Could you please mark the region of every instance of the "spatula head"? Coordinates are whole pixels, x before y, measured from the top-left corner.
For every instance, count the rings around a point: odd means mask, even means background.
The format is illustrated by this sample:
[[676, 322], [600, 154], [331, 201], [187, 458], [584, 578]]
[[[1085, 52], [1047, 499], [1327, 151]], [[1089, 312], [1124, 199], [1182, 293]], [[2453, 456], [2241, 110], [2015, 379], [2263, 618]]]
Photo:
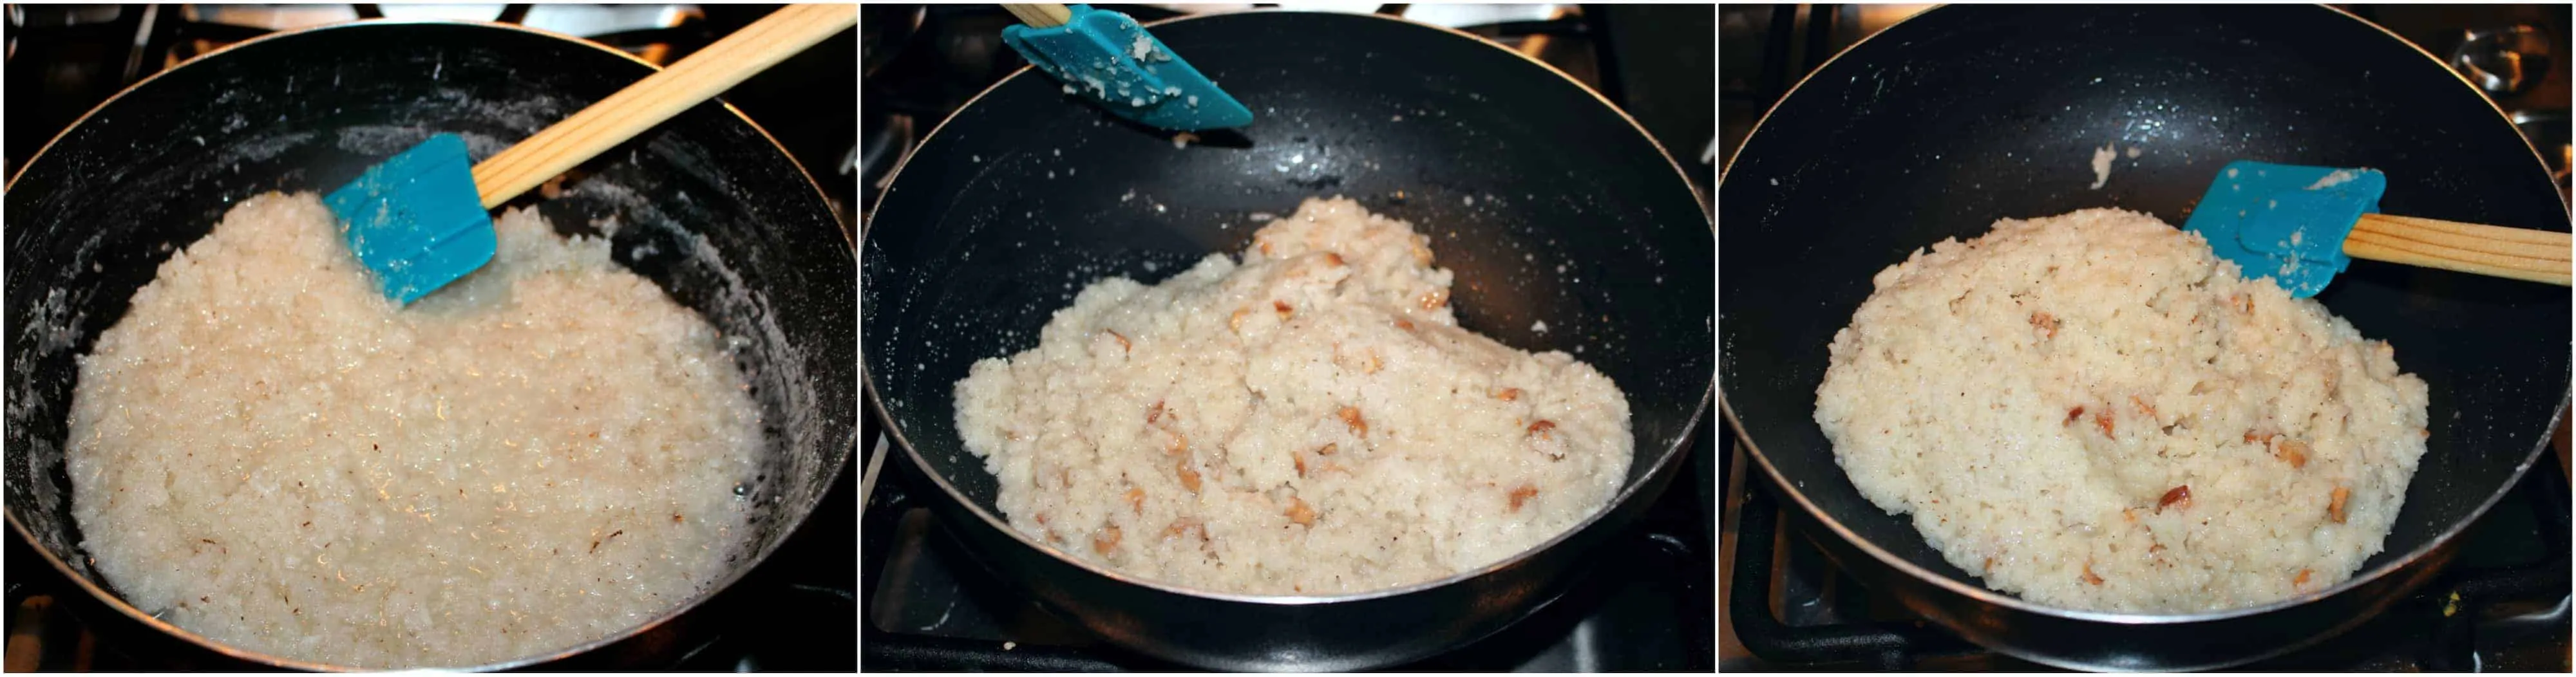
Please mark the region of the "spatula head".
[[343, 236], [360, 262], [371, 272], [385, 295], [399, 303], [407, 304], [475, 270], [493, 258], [497, 239], [471, 175], [471, 160], [464, 139], [452, 134], [439, 134], [371, 168], [351, 182], [327, 195], [323, 201], [343, 223]]
[[2285, 165], [2239, 160], [2224, 166], [2187, 220], [2186, 229], [2202, 234], [2218, 256], [2237, 263], [2248, 277], [2269, 277], [2297, 298], [2312, 297], [2351, 263], [2341, 247], [2361, 214], [2378, 212], [2378, 201], [2386, 189], [2386, 177], [2377, 170]]
[[1243, 127], [1254, 119], [1247, 108], [1222, 90], [1124, 14], [1071, 4], [1071, 17], [1065, 25], [1047, 28], [1014, 25], [1003, 29], [1003, 40], [1037, 68], [1063, 84], [1066, 92], [1093, 100], [1116, 115], [1159, 129], [1186, 131]]

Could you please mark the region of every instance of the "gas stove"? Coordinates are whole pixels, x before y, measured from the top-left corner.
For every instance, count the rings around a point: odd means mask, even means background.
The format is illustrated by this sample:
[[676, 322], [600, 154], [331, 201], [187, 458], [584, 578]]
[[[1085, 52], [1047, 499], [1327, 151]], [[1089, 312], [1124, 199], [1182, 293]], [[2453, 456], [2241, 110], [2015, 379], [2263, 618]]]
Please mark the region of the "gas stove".
[[[2469, 670], [2566, 671], [2570, 668], [2568, 433], [2563, 421], [2553, 448], [2516, 488], [2466, 532], [2459, 557], [2437, 578], [2358, 627], [2302, 650], [2246, 667], [2252, 670], [2459, 671]], [[1719, 436], [1724, 494], [1719, 574], [1729, 607], [1719, 621], [1720, 670], [1811, 670], [2034, 671], [2055, 669], [1985, 650], [1907, 611], [1891, 596], [1869, 589], [1825, 557], [1811, 539], [1838, 536], [1806, 532], [1786, 516], [1771, 483], [1738, 445], [1738, 434], [1730, 422]], [[2451, 65], [2513, 119], [2568, 191], [2570, 75], [2557, 53], [2571, 47], [2566, 6], [2352, 5], [2344, 8], [2403, 37]], [[1766, 112], [1800, 80], [1843, 49], [1932, 5], [1733, 5], [1721, 7], [1719, 48], [1726, 56], [1720, 79], [1721, 153], [1730, 158]]]
[[[954, 539], [927, 506], [941, 490], [921, 480], [882, 435], [882, 422], [872, 413], [861, 417], [861, 439], [867, 459], [862, 520], [863, 666], [870, 670], [971, 671], [1150, 670], [1188, 669], [1110, 646], [1032, 600], [1015, 596]], [[1713, 670], [1714, 592], [1708, 587], [1714, 560], [1714, 469], [1707, 442], [1714, 435], [1713, 411], [1691, 443], [1690, 466], [1641, 519], [1591, 557], [1593, 570], [1561, 598], [1493, 637], [1397, 670], [1578, 670]], [[1714, 143], [1709, 84], [1714, 54], [1708, 48], [1709, 8], [1564, 5], [1392, 5], [1291, 2], [1277, 7], [1331, 11], [1382, 11], [1478, 34], [1550, 64], [1619, 104], [1671, 153], [1700, 186], [1714, 185]], [[997, 36], [1014, 18], [990, 5], [865, 5], [863, 9], [862, 172], [867, 205], [885, 188], [897, 166], [941, 120], [1024, 63]], [[1149, 22], [1188, 13], [1252, 8], [1239, 5], [1097, 5]]]
[[[193, 57], [270, 32], [356, 19], [503, 21], [582, 37], [666, 66], [776, 8], [745, 5], [11, 5], [6, 6], [7, 96], [4, 155], [8, 175], [78, 118], [125, 87]], [[782, 670], [847, 672], [854, 669], [856, 469], [854, 464], [834, 483], [813, 515], [769, 559], [724, 594], [726, 616], [703, 624], [724, 629], [680, 649], [670, 669], [722, 671]], [[14, 535], [6, 538], [7, 669], [144, 671], [243, 668], [212, 652], [159, 638], [93, 600]], [[855, 41], [843, 37], [802, 53], [725, 93], [724, 98], [770, 133], [816, 179], [849, 229], [855, 212]]]

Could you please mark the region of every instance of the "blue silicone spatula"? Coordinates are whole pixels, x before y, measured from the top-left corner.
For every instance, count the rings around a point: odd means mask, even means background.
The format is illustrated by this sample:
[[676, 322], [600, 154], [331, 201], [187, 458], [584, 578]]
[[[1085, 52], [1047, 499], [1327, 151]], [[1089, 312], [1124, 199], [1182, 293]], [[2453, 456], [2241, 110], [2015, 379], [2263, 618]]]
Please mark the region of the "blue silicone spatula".
[[1026, 24], [1005, 27], [1002, 40], [1038, 69], [1063, 84], [1064, 92], [1091, 100], [1112, 114], [1155, 128], [1182, 132], [1242, 127], [1254, 121], [1251, 112], [1127, 16], [1113, 11], [1097, 10], [1085, 5], [1008, 4], [1003, 6]]
[[2187, 220], [2186, 229], [2202, 234], [2218, 256], [2236, 262], [2248, 277], [2269, 276], [2297, 298], [2313, 297], [2356, 258], [2570, 286], [2570, 237], [2567, 233], [2378, 214], [2378, 201], [2388, 188], [2388, 177], [2376, 170], [2287, 165], [2238, 160], [2223, 167]]
[[323, 199], [344, 224], [343, 237], [388, 298], [405, 305], [474, 271], [492, 259], [497, 244], [488, 210], [708, 99], [796, 53], [856, 24], [857, 8], [849, 5], [791, 5], [743, 28], [662, 71], [633, 84], [477, 164], [471, 161], [465, 141], [455, 134], [439, 134], [376, 165]]

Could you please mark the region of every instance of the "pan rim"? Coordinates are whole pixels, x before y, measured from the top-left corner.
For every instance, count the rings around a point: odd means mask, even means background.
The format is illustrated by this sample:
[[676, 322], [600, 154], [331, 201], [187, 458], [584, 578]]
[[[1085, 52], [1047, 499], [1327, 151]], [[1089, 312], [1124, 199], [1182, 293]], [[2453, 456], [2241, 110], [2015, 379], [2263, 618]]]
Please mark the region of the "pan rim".
[[[1514, 565], [1588, 530], [1635, 495], [1648, 482], [1643, 480], [1663, 471], [1687, 452], [1691, 433], [1709, 413], [1717, 392], [1717, 371], [1712, 364], [1708, 387], [1702, 389], [1681, 429], [1686, 431], [1660, 449], [1655, 461], [1607, 503], [1580, 522], [1545, 541], [1485, 566], [1432, 580], [1390, 588], [1339, 595], [1254, 595], [1201, 590], [1137, 577], [1065, 554], [1062, 550], [1031, 539], [967, 498], [925, 459], [884, 404], [865, 359], [859, 361], [867, 404], [885, 425], [884, 433], [929, 480], [987, 525], [1015, 541], [1072, 566], [1117, 582], [1186, 597], [1278, 607], [1303, 607], [1391, 598], [1462, 583]], [[1378, 19], [1450, 34], [1511, 55], [1555, 75], [1619, 117], [1657, 152], [1691, 194], [1708, 223], [1713, 245], [1716, 234], [1713, 207], [1706, 195], [1655, 138], [1627, 113], [1595, 91], [1548, 64], [1465, 31], [1383, 15], [1272, 8], [1177, 16], [1140, 24], [1149, 28], [1187, 21], [1226, 16], [1279, 13]], [[1034, 70], [1025, 65], [969, 98], [957, 111], [965, 111], [986, 96]], [[908, 154], [883, 180], [890, 189], [914, 157]], [[954, 112], [931, 130], [916, 146], [926, 145], [957, 117]], [[869, 211], [869, 218], [862, 224], [860, 239], [863, 245], [877, 211], [885, 206], [882, 198]]]
[[[2440, 550], [2475, 523], [2515, 487], [2548, 449], [2549, 437], [2546, 433], [2514, 468], [2500, 488], [2490, 494], [2462, 518], [2417, 547], [2381, 565], [2361, 571], [2336, 586], [2255, 606], [2189, 614], [2167, 615], [2087, 611], [2045, 606], [1979, 585], [1975, 586], [1926, 570], [1857, 535], [1809, 499], [1764, 453], [1724, 395], [1722, 381], [1718, 396], [1721, 415], [1736, 428], [1736, 438], [1784, 496], [1836, 535], [1890, 568], [1975, 601], [2042, 616], [2114, 625], [2176, 625], [2234, 619], [2263, 615], [2342, 595], [2386, 576]], [[1779, 98], [1757, 123], [1741, 145], [1749, 145], [1780, 107], [1812, 78], [1843, 57], [1907, 22], [1957, 5], [1944, 5], [1919, 12], [1852, 44], [1805, 75]], [[2333, 6], [2313, 5], [2371, 28], [2428, 59], [2464, 86], [2476, 87], [2429, 52], [2380, 26]], [[2552, 430], [2568, 413], [2570, 395], [2576, 395], [2576, 384], [2570, 384], [2541, 430]], [[2082, 664], [2069, 664], [1997, 648], [2006, 653], [2060, 667], [2086, 669]], [[2516, 133], [2538, 169], [2548, 171], [2527, 139]], [[2491, 99], [2479, 97], [2508, 126], [2511, 121]], [[2292, 645], [2246, 660], [2255, 660], [2296, 650], [2302, 645]], [[1728, 159], [1726, 170], [1743, 157], [1741, 151]], [[1721, 171], [1717, 184], [1723, 188], [1729, 171]], [[2568, 206], [2565, 195], [2560, 195], [2562, 211]]]
[[[336, 29], [413, 25], [455, 26], [516, 31], [564, 41], [621, 57], [660, 73], [664, 68], [629, 53], [577, 36], [515, 24], [451, 19], [385, 19], [379, 18], [330, 23], [268, 33], [215, 49], [136, 81], [82, 114], [27, 158], [0, 193], [10, 190], [53, 146], [108, 106], [159, 78], [240, 48], [271, 40]], [[291, 659], [232, 646], [146, 614], [74, 570], [43, 545], [22, 522], [13, 507], [0, 511], [15, 534], [56, 570], [95, 598], [128, 618], [185, 641], [238, 660], [294, 670], [322, 672], [372, 671], [382, 669]], [[543, 664], [591, 652], [660, 627], [720, 596], [769, 559], [788, 538], [782, 537], [764, 546], [754, 557], [691, 600], [632, 627], [595, 640], [535, 655], [469, 666], [422, 668], [474, 672], [495, 672]], [[775, 137], [731, 104], [715, 99], [729, 114], [752, 129], [790, 161], [819, 202], [839, 220], [840, 214], [807, 170], [781, 147]], [[818, 492], [786, 525], [785, 534], [794, 535], [820, 505], [824, 492]], [[825, 466], [833, 477], [840, 475], [848, 464], [850, 451], [844, 447], [841, 453], [827, 455]], [[855, 260], [855, 242], [845, 228], [842, 232]]]

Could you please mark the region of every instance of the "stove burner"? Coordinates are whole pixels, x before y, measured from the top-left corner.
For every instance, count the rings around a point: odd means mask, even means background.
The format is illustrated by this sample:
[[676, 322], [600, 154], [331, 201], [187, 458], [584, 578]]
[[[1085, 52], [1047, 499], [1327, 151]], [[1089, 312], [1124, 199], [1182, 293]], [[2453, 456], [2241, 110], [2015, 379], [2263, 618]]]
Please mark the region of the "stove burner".
[[2460, 46], [2451, 53], [2450, 66], [2494, 97], [2503, 98], [2518, 96], [2531, 90], [2543, 80], [2551, 64], [2551, 45], [2546, 33], [2531, 25], [2515, 25], [2504, 28], [2466, 31]]

